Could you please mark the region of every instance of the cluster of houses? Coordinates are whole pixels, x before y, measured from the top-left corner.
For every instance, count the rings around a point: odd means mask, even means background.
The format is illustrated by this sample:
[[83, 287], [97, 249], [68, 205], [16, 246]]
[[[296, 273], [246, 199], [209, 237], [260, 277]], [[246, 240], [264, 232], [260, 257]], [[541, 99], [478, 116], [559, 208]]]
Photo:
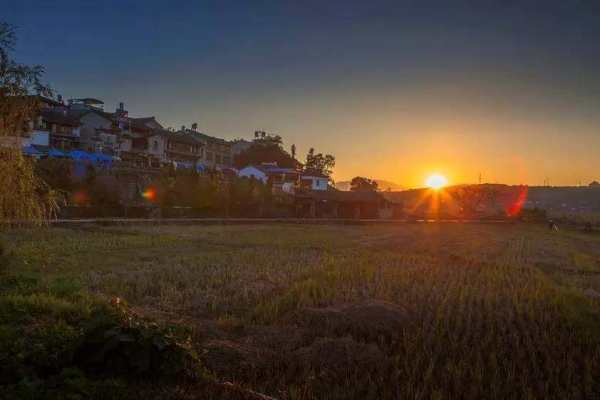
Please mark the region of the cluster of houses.
[[193, 123], [189, 129], [183, 126], [178, 130], [164, 127], [154, 116], [144, 117], [131, 117], [121, 102], [114, 112], [105, 111], [103, 101], [92, 98], [74, 98], [65, 102], [60, 95], [56, 100], [38, 96], [41, 107], [38, 116], [31, 121], [25, 137], [19, 138], [23, 153], [32, 158], [69, 158], [107, 168], [117, 165], [147, 170], [167, 165], [199, 171], [218, 170], [272, 183], [275, 189], [290, 193], [299, 186], [309, 190], [322, 191], [330, 189], [329, 177], [315, 172], [304, 173], [296, 168], [283, 168], [271, 163], [247, 166], [239, 170], [232, 167], [235, 155], [248, 148], [252, 142], [241, 140], [229, 141], [199, 132], [197, 124]]
[[194, 168], [200, 170], [207, 168], [227, 168], [232, 166], [232, 160], [235, 143], [199, 132], [196, 124], [192, 124], [191, 129], [183, 127], [179, 130], [167, 129], [153, 116], [135, 118], [128, 115], [122, 102], [114, 112], [104, 111], [104, 102], [93, 98], [70, 99], [65, 103], [60, 97], [56, 100], [40, 97], [41, 109], [38, 116], [30, 123], [28, 136], [21, 141], [24, 153], [34, 158], [55, 157], [68, 157], [76, 159], [85, 159], [91, 162], [104, 162], [117, 161], [140, 168], [156, 168], [168, 163], [185, 168]]
[[226, 175], [234, 174], [271, 184], [274, 192], [291, 195], [294, 200], [296, 215], [305, 217], [368, 218], [392, 217], [390, 203], [377, 193], [356, 193], [339, 191], [330, 186], [330, 178], [322, 173], [295, 168], [284, 168], [274, 163], [263, 163], [235, 169], [233, 163], [235, 156], [249, 147], [251, 142], [243, 140], [230, 141], [207, 135], [199, 131], [196, 122], [189, 129], [183, 126], [178, 130], [164, 127], [154, 116], [144, 117], [131, 117], [121, 102], [114, 112], [105, 111], [103, 101], [92, 98], [69, 99], [66, 103], [59, 95], [56, 100], [38, 96], [41, 107], [37, 117], [31, 121], [23, 137], [17, 138], [24, 154], [33, 158], [67, 158], [110, 170], [112, 175], [122, 176], [124, 169], [134, 175], [153, 172], [166, 165], [199, 171], [221, 171]]

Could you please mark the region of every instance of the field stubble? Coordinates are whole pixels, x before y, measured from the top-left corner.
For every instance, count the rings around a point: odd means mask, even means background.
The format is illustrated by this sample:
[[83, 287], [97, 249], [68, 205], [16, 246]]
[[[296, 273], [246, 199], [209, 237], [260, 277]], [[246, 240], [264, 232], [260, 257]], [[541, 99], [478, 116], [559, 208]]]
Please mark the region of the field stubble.
[[231, 380], [281, 398], [583, 398], [600, 396], [600, 300], [592, 294], [600, 292], [600, 238], [567, 231], [556, 234], [531, 225], [408, 224], [399, 226], [222, 226], [185, 227], [177, 226], [102, 228], [83, 230], [57, 229], [13, 232], [6, 240], [22, 264], [22, 273], [44, 273], [40, 286], [57, 297], [81, 290], [107, 298], [119, 296], [137, 311], [165, 323], [183, 324], [191, 330], [193, 342], [207, 367], [221, 379]]

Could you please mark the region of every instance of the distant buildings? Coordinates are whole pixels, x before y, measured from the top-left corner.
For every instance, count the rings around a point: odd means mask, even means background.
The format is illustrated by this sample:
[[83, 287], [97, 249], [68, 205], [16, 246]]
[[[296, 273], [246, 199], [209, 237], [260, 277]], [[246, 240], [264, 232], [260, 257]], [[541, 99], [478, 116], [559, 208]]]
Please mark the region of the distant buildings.
[[81, 151], [107, 157], [138, 168], [150, 168], [168, 164], [178, 167], [200, 170], [230, 168], [233, 161], [232, 147], [233, 143], [221, 138], [210, 136], [198, 131], [197, 124], [192, 124], [192, 129], [168, 130], [154, 117], [130, 117], [122, 102], [114, 112], [105, 112], [103, 101], [93, 98], [84, 98], [70, 99], [66, 105], [61, 99], [55, 100], [37, 96], [41, 106], [39, 114], [30, 124], [27, 135], [21, 138], [14, 137], [3, 140], [2, 145], [13, 145], [19, 142], [22, 147], [28, 149], [26, 154], [38, 158], [61, 154], [68, 157], [71, 151]]
[[315, 171], [310, 171], [303, 173], [300, 177], [300, 183], [301, 187], [307, 189], [315, 191], [323, 191], [328, 190], [329, 184], [329, 177], [325, 175]]
[[[251, 148], [254, 142], [241, 139], [230, 141], [200, 132], [195, 122], [189, 129], [183, 126], [177, 131], [171, 128], [166, 129], [154, 116], [131, 117], [121, 102], [113, 113], [106, 111], [102, 101], [92, 97], [71, 99], [65, 104], [60, 96], [57, 100], [36, 96], [41, 106], [38, 115], [30, 122], [25, 134], [2, 139], [1, 145], [21, 145], [25, 155], [38, 159], [49, 157], [70, 158], [79, 162], [92, 163], [107, 169], [122, 167], [119, 173], [135, 173], [144, 170], [154, 170], [166, 165], [198, 171], [219, 170], [228, 176], [234, 174], [270, 184], [274, 192], [294, 193], [298, 190], [302, 192], [330, 190], [329, 177], [315, 171], [303, 171], [300, 162], [293, 168], [283, 168], [274, 163], [262, 163], [258, 165], [249, 165], [238, 171], [233, 166], [234, 157]], [[266, 132], [255, 132], [255, 140], [267, 140]]]
[[292, 182], [297, 182], [299, 175], [299, 171], [292, 168], [283, 168], [278, 166], [277, 163], [263, 163], [256, 166], [253, 165], [245, 167], [239, 170], [238, 175], [242, 177], [254, 178], [265, 183], [269, 180], [277, 183]]

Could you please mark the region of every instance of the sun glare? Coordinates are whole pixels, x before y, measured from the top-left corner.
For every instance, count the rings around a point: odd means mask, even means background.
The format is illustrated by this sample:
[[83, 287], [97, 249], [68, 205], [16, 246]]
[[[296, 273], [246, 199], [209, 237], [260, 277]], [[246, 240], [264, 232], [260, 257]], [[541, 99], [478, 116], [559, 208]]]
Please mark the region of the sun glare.
[[427, 178], [425, 183], [427, 187], [437, 190], [447, 185], [448, 181], [443, 175], [437, 174], [432, 174]]

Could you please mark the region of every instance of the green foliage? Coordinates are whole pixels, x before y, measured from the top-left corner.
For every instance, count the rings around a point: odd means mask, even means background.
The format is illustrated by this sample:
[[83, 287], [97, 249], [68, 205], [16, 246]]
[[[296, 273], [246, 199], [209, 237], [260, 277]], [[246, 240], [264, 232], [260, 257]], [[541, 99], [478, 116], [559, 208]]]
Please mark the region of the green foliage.
[[481, 207], [495, 207], [497, 204], [497, 200], [499, 193], [498, 185], [485, 185], [463, 185], [452, 188], [451, 193], [452, 199], [459, 205], [459, 212], [462, 217], [472, 218], [478, 215]]
[[[191, 368], [199, 365], [193, 353], [186, 347], [177, 342], [174, 337], [169, 334], [155, 324], [149, 323], [132, 315], [122, 307], [118, 307], [112, 314], [100, 314], [85, 324], [83, 337], [74, 355], [74, 363], [85, 371], [103, 376], [122, 377], [182, 377], [192, 372]], [[193, 373], [201, 373], [200, 368]]]
[[165, 385], [182, 380], [203, 381], [204, 373], [194, 353], [178, 330], [163, 328], [139, 318], [119, 303], [109, 306], [85, 293], [79, 280], [66, 276], [58, 276], [48, 281], [41, 279], [40, 273], [30, 268], [15, 269], [21, 260], [12, 254], [0, 273], [0, 399], [26, 398], [31, 399], [116, 399], [127, 398], [132, 382], [151, 377]]
[[28, 221], [41, 223], [55, 216], [62, 202], [58, 193], [50, 188], [47, 184], [35, 175], [31, 161], [24, 158], [19, 148], [5, 148], [0, 150], [0, 188], [0, 223], [20, 223]]
[[[13, 279], [2, 278], [4, 305], [0, 307], [0, 343], [10, 343], [0, 350], [11, 369], [19, 370], [35, 346], [39, 360], [68, 360], [84, 341], [91, 344], [84, 362], [61, 366], [77, 371], [44, 375], [23, 370], [27, 379], [10, 385], [46, 395], [51, 387], [90, 399], [101, 389], [105, 399], [123, 387], [135, 391], [137, 382], [157, 381], [175, 397], [168, 373], [158, 380], [146, 367], [160, 352], [153, 340], [155, 334], [196, 350], [205, 367], [220, 380], [234, 381], [281, 398], [593, 398], [599, 393], [600, 341], [597, 260], [600, 238], [563, 229], [557, 234], [534, 224], [421, 224], [352, 226], [260, 225], [108, 227], [15, 231], [5, 237]], [[135, 308], [162, 320], [160, 326], [168, 326], [173, 317], [186, 323], [186, 331], [162, 329], [111, 306], [101, 322], [97, 305], [85, 299], [90, 290], [105, 297], [120, 296]], [[130, 373], [113, 376], [110, 371], [128, 367]], [[103, 361], [100, 366], [90, 361], [96, 353]], [[37, 362], [35, 372], [51, 363]], [[114, 354], [129, 354], [126, 363]], [[175, 370], [182, 364], [175, 351]], [[78, 345], [68, 346], [76, 333]], [[135, 322], [116, 322], [131, 316]]]
[[34, 174], [32, 163], [24, 158], [20, 148], [22, 136], [26, 134], [28, 123], [34, 118], [39, 106], [37, 98], [31, 94], [51, 95], [51, 90], [40, 82], [44, 70], [39, 66], [28, 66], [20, 64], [11, 59], [11, 53], [16, 42], [15, 30], [10, 25], [0, 22], [0, 139], [4, 139], [13, 146], [4, 148], [0, 151], [0, 216], [0, 224], [29, 221], [41, 223], [54, 216], [60, 204], [57, 194], [43, 181]]
[[54, 190], [59, 191], [65, 194], [73, 191], [75, 187], [71, 175], [73, 161], [68, 159], [52, 158], [51, 157], [39, 160], [35, 163], [34, 168], [35, 174]]
[[546, 210], [536, 208], [532, 209], [521, 209], [516, 217], [520, 219], [525, 222], [546, 222], [548, 218]]
[[232, 177], [225, 178], [217, 173], [200, 174], [193, 171], [167, 169], [149, 185], [157, 192], [155, 203], [162, 207], [190, 207], [204, 215], [219, 216], [257, 216], [261, 207], [270, 202], [271, 192], [268, 186], [255, 179]]

